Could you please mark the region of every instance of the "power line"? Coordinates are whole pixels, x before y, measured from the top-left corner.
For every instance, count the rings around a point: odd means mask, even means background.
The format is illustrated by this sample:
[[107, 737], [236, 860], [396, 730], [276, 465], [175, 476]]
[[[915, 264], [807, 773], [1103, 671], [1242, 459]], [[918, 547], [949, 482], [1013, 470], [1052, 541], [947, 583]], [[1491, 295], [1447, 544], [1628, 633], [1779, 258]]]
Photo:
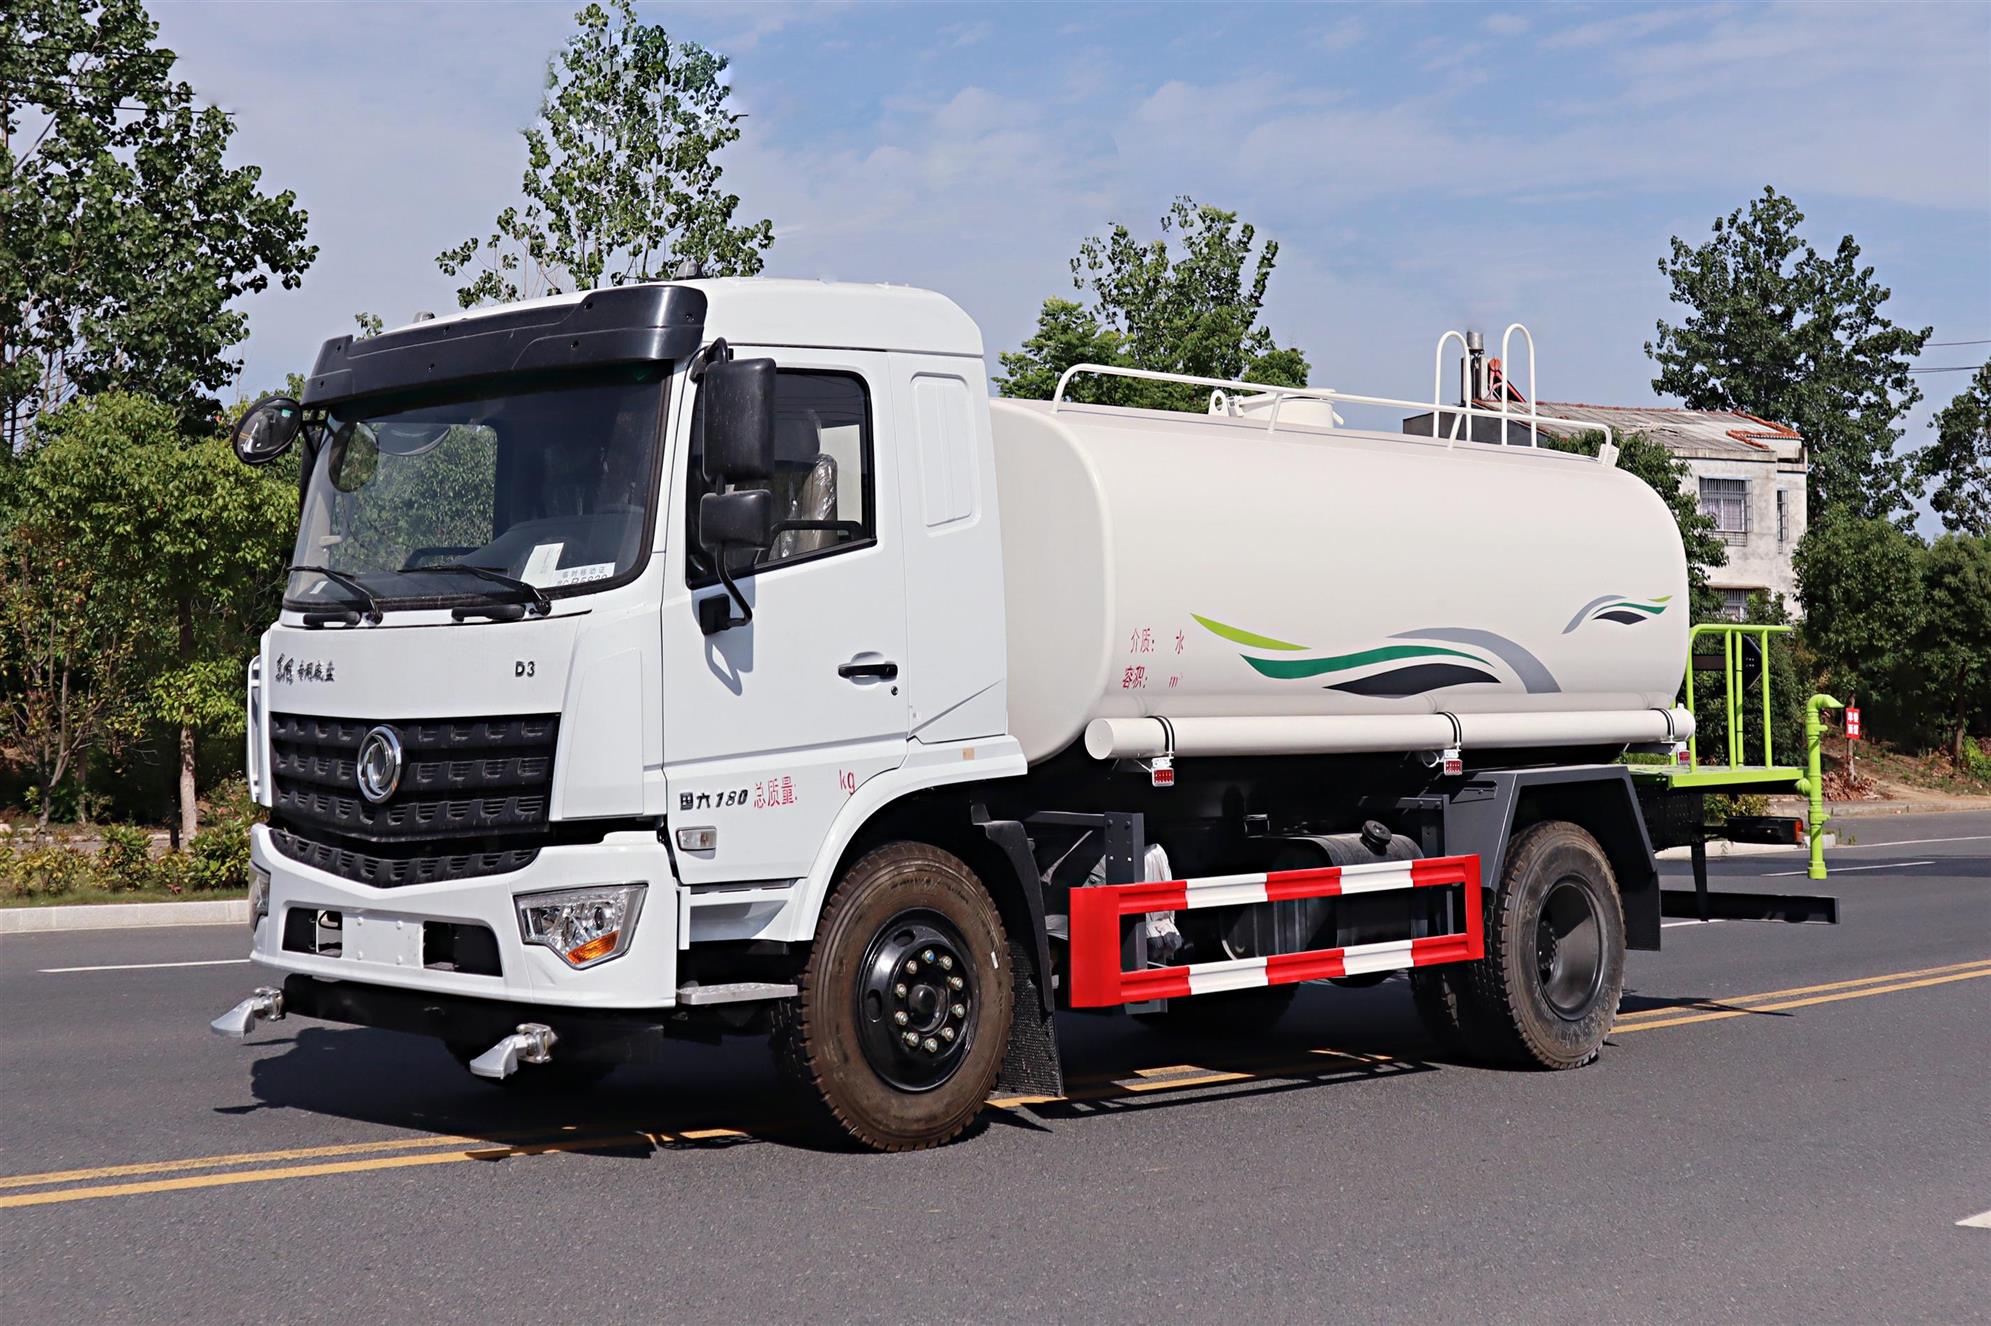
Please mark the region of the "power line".
[[1911, 368], [1905, 371], [1912, 374], [1923, 373], [1968, 372], [1977, 372], [1981, 366], [1971, 365], [1964, 366], [1940, 367], [1923, 367]]
[[1982, 340], [1968, 340], [1937, 342], [1931, 342], [1925, 343], [1926, 347], [1946, 347], [1984, 345], [1991, 344], [1991, 338]]

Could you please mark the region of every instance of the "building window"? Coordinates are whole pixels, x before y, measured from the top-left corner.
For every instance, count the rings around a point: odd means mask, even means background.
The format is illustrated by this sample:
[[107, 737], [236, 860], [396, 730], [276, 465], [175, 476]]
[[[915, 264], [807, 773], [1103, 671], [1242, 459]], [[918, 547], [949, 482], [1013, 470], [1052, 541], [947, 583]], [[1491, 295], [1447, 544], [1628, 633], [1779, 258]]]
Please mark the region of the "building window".
[[1748, 480], [1701, 477], [1699, 481], [1699, 501], [1704, 512], [1715, 519], [1717, 532], [1726, 544], [1745, 544], [1749, 531]]
[[1720, 615], [1722, 620], [1733, 622], [1744, 622], [1748, 620], [1748, 609], [1750, 596], [1757, 594], [1767, 594], [1766, 590], [1747, 588], [1721, 590], [1722, 604]]
[[1789, 533], [1788, 490], [1779, 487], [1776, 492], [1777, 540], [1780, 546], [1789, 542]]

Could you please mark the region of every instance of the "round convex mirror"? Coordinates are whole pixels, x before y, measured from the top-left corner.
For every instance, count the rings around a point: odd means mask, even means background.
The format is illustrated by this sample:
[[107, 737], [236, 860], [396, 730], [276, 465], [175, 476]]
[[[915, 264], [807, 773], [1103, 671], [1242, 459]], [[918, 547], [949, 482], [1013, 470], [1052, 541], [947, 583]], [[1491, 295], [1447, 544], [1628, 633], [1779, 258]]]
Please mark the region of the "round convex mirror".
[[289, 449], [302, 429], [303, 409], [296, 400], [282, 396], [270, 396], [258, 400], [240, 419], [233, 430], [232, 445], [239, 459], [246, 464], [263, 465], [277, 459]]

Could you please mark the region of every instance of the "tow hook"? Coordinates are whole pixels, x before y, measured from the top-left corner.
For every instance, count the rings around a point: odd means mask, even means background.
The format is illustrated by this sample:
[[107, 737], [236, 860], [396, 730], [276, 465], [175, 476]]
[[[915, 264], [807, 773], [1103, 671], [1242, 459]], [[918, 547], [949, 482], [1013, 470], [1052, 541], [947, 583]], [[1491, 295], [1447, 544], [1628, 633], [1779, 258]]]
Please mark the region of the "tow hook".
[[496, 1080], [507, 1078], [517, 1071], [520, 1063], [543, 1064], [550, 1062], [552, 1048], [559, 1038], [551, 1028], [543, 1024], [526, 1023], [517, 1025], [515, 1033], [505, 1037], [487, 1051], [470, 1061], [468, 1067], [473, 1074]]
[[242, 1039], [261, 1021], [277, 1021], [285, 1018], [284, 998], [280, 989], [263, 987], [210, 1023], [212, 1030], [218, 1034], [235, 1039]]

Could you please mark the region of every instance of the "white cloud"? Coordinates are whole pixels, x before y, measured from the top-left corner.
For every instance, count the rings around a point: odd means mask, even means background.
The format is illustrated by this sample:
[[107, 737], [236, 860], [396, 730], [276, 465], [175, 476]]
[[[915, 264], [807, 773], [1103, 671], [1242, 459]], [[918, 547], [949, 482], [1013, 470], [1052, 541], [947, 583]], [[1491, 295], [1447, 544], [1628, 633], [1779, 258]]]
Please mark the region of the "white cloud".
[[1361, 43], [1367, 35], [1367, 27], [1356, 17], [1342, 17], [1322, 30], [1314, 37], [1314, 44], [1320, 49], [1332, 54], [1352, 49]]

